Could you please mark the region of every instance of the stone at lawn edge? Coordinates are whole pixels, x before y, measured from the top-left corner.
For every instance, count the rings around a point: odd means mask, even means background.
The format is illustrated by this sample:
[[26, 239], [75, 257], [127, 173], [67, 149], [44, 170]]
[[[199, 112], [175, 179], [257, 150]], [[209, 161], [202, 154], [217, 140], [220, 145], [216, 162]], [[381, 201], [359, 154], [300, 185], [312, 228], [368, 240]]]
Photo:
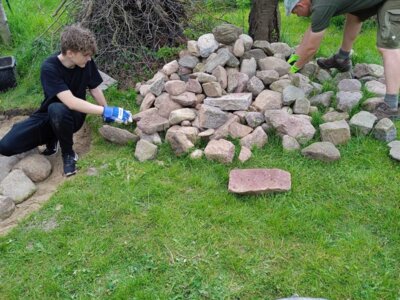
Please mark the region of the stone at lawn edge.
[[368, 135], [371, 131], [377, 119], [375, 115], [365, 111], [361, 111], [352, 117], [349, 122], [352, 133], [356, 135]]
[[211, 140], [206, 147], [204, 151], [206, 157], [210, 160], [215, 160], [222, 163], [227, 164], [231, 163], [233, 160], [235, 152], [235, 148], [234, 144], [229, 141], [222, 139], [218, 140]]
[[190, 155], [190, 158], [194, 160], [201, 159], [203, 157], [204, 153], [202, 150], [198, 149], [194, 150]]
[[172, 111], [169, 117], [169, 123], [172, 125], [180, 124], [181, 122], [186, 120], [193, 121], [196, 117], [196, 113], [193, 109], [187, 108], [182, 108], [184, 109], [180, 109]]
[[168, 140], [176, 156], [183, 155], [181, 154], [186, 153], [190, 151], [190, 149], [194, 148], [194, 145], [188, 138], [184, 133], [177, 131], [170, 136]]
[[141, 162], [149, 160], [152, 160], [156, 158], [158, 149], [157, 146], [145, 140], [140, 139], [136, 145], [135, 154], [134, 154], [136, 159], [137, 159]]
[[19, 204], [28, 198], [34, 193], [36, 192], [37, 188], [30, 178], [26, 176], [22, 170], [17, 169], [10, 172], [7, 176], [0, 184], [0, 194], [5, 195], [3, 196], [9, 197], [13, 200], [15, 204]]
[[253, 104], [253, 106], [257, 108], [258, 111], [263, 112], [267, 110], [280, 109], [282, 106], [283, 102], [281, 93], [269, 90], [264, 90], [258, 95]]
[[222, 138], [227, 138], [229, 135], [229, 129], [231, 124], [234, 123], [239, 122], [239, 117], [235, 115], [230, 113], [229, 115], [228, 113], [228, 120], [221, 126], [217, 129], [216, 128], [215, 132], [211, 138], [211, 139], [215, 139], [218, 140]]
[[250, 194], [254, 195], [259, 194], [279, 192], [285, 192], [290, 191], [291, 187], [291, 175], [289, 172], [277, 169], [237, 169], [231, 171], [229, 177], [229, 183], [228, 190], [233, 193], [240, 194]]
[[103, 125], [99, 130], [100, 135], [107, 140], [113, 143], [121, 145], [125, 145], [129, 143], [130, 142], [135, 142], [139, 140], [138, 136], [132, 133], [127, 130], [115, 127], [108, 125]]
[[217, 42], [228, 45], [233, 44], [239, 37], [243, 32], [244, 31], [240, 28], [236, 26], [229, 24], [223, 24], [214, 28], [212, 31]]
[[250, 127], [239, 123], [238, 122], [234, 122], [230, 124], [229, 129], [229, 134], [232, 138], [236, 139], [237, 138], [242, 138], [246, 136], [252, 132], [253, 130], [254, 129]]
[[210, 129], [208, 128], [216, 129], [224, 124], [228, 119], [228, 114], [220, 109], [220, 108], [204, 104], [202, 104], [198, 112], [200, 127], [205, 128]]
[[345, 144], [351, 139], [351, 135], [350, 128], [348, 124], [345, 120], [341, 120], [341, 121], [330, 122], [326, 123], [320, 125], [320, 128], [321, 138], [323, 142], [330, 142], [335, 145], [340, 145]]
[[282, 146], [284, 150], [290, 151], [299, 150], [301, 147], [299, 143], [298, 143], [296, 139], [288, 135], [284, 135], [282, 138]]
[[238, 158], [240, 162], [244, 163], [245, 162], [251, 158], [252, 157], [252, 153], [250, 149], [246, 147], [241, 147], [241, 150]]
[[337, 93], [337, 109], [344, 112], [349, 112], [354, 107], [358, 104], [362, 97], [362, 93], [360, 92], [351, 92], [341, 91]]
[[52, 166], [49, 160], [45, 156], [38, 154], [33, 154], [26, 157], [21, 160], [15, 165], [13, 169], [19, 169], [23, 171], [33, 182], [40, 182], [46, 179], [50, 175], [52, 170]]
[[207, 98], [204, 100], [204, 104], [207, 105], [220, 108], [221, 110], [230, 111], [247, 110], [249, 107], [252, 101], [252, 94], [250, 93], [231, 93], [233, 94], [228, 94], [218, 98]]
[[0, 195], [0, 221], [2, 221], [6, 219], [11, 216], [15, 209], [15, 205], [12, 199], [9, 197], [4, 196]]
[[16, 156], [11, 156], [9, 157], [0, 155], [0, 182], [8, 175], [12, 168], [19, 160]]
[[302, 154], [307, 157], [313, 159], [329, 162], [335, 161], [340, 159], [340, 153], [339, 151], [332, 143], [328, 142], [318, 142], [312, 144], [301, 151]]
[[400, 148], [400, 140], [396, 140], [394, 141], [393, 141], [389, 143], [388, 142], [388, 147], [393, 148], [395, 147]]
[[218, 49], [219, 44], [218, 43], [215, 39], [214, 35], [210, 33], [201, 36], [198, 40], [197, 45], [199, 49], [200, 55], [201, 57], [206, 58], [210, 56], [214, 51]]
[[248, 148], [251, 149], [254, 147], [261, 148], [263, 148], [266, 143], [267, 145], [268, 139], [268, 137], [264, 130], [263, 130], [261, 126], [259, 126], [251, 133], [240, 140], [240, 145]]
[[165, 136], [165, 140], [170, 143], [171, 143], [171, 139], [172, 135], [178, 132], [185, 134], [188, 139], [194, 144], [198, 141], [200, 137], [199, 134], [199, 129], [194, 127], [186, 127], [175, 125], [168, 129], [168, 130]]
[[385, 84], [375, 80], [371, 81], [370, 81], [365, 84], [365, 87], [368, 92], [375, 94], [378, 96], [384, 96], [386, 93], [386, 88]]
[[386, 142], [390, 142], [395, 140], [397, 135], [397, 131], [395, 126], [393, 122], [389, 119], [387, 118], [382, 118], [376, 125], [373, 130], [373, 134], [376, 139], [379, 140]]
[[400, 147], [392, 147], [390, 150], [390, 157], [398, 161], [400, 161]]

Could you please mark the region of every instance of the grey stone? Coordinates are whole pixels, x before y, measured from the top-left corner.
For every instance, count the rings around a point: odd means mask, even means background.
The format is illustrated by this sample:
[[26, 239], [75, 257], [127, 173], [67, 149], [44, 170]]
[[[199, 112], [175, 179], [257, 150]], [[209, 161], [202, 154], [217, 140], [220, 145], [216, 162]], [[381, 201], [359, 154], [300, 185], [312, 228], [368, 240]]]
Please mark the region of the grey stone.
[[303, 90], [299, 88], [292, 85], [289, 85], [284, 89], [282, 94], [283, 98], [283, 105], [288, 106], [295, 102], [296, 100], [305, 98], [305, 94]]
[[228, 119], [228, 114], [219, 108], [212, 106], [204, 104], [203, 105], [202, 104], [198, 113], [200, 126], [203, 128], [209, 128], [216, 129], [224, 124]]
[[162, 72], [166, 74], [168, 76], [172, 75], [172, 74], [177, 72], [179, 68], [179, 64], [177, 60], [174, 60], [167, 64], [162, 68]]
[[390, 149], [390, 157], [398, 161], [400, 161], [400, 147], [394, 147]]
[[193, 144], [197, 143], [200, 137], [199, 130], [198, 128], [192, 127], [184, 127], [176, 125], [175, 125], [168, 129], [168, 130], [164, 139], [170, 143], [171, 143], [173, 135], [178, 132], [183, 133]]
[[347, 120], [349, 119], [349, 115], [347, 112], [343, 112], [331, 111], [333, 112], [329, 112], [323, 115], [322, 118], [324, 122], [331, 122], [343, 120]]
[[281, 79], [272, 83], [269, 88], [270, 88], [270, 90], [281, 93], [283, 93], [283, 90], [288, 86], [292, 84], [291, 80], [289, 79]]
[[188, 55], [181, 58], [180, 58], [178, 62], [181, 67], [192, 69], [196, 67], [196, 66], [199, 62], [199, 60], [197, 57], [190, 55]]
[[200, 51], [198, 46], [197, 41], [196, 41], [191, 40], [187, 42], [187, 49], [191, 55], [198, 57], [200, 56]]
[[258, 77], [254, 76], [247, 82], [247, 90], [252, 93], [253, 97], [257, 97], [265, 88], [264, 84]]
[[339, 150], [335, 147], [335, 145], [329, 142], [318, 142], [312, 144], [301, 151], [302, 154], [307, 157], [313, 159], [329, 162], [335, 161], [340, 159], [340, 154]]
[[204, 93], [209, 97], [221, 97], [223, 93], [222, 94], [222, 89], [219, 83], [217, 82], [211, 82], [209, 83], [204, 83], [203, 86]]
[[252, 49], [250, 50], [245, 52], [241, 59], [249, 59], [253, 57], [255, 58], [257, 62], [260, 62], [258, 61], [267, 57], [267, 56], [263, 50], [261, 49]]
[[373, 134], [376, 139], [381, 141], [390, 142], [395, 140], [397, 135], [397, 131], [395, 126], [393, 122], [389, 119], [387, 118], [383, 118], [377, 123], [373, 130]]
[[376, 109], [378, 105], [384, 102], [384, 98], [382, 97], [373, 97], [368, 99], [362, 104], [362, 108], [367, 111], [372, 112]]
[[167, 92], [169, 94], [173, 96], [179, 95], [186, 91], [186, 84], [184, 81], [178, 80], [172, 80], [165, 83], [165, 89]]
[[386, 93], [386, 88], [385, 84], [375, 80], [371, 81], [370, 81], [365, 84], [365, 87], [368, 92], [375, 94], [378, 96], [384, 96]]
[[333, 95], [334, 97], [334, 92], [330, 91], [323, 93], [315, 96], [310, 99], [310, 104], [316, 106], [330, 107], [332, 99]]
[[12, 199], [9, 197], [1, 196], [0, 194], [0, 221], [2, 221], [10, 217], [15, 210], [15, 205]]
[[228, 74], [228, 85], [227, 92], [230, 93], [243, 93], [246, 89], [249, 78], [248, 75], [243, 73], [237, 72], [238, 73]]
[[344, 79], [340, 81], [338, 85], [338, 90], [341, 91], [346, 91], [350, 92], [355, 91], [360, 91], [362, 86], [360, 81], [356, 79]]
[[21, 203], [31, 196], [32, 194], [36, 192], [37, 188], [30, 178], [26, 176], [22, 170], [17, 169], [10, 172], [7, 176], [0, 184], [0, 194], [5, 195], [3, 196], [9, 197], [13, 200], [15, 204]]
[[246, 34], [242, 34], [239, 36], [239, 40], [240, 39], [243, 41], [245, 50], [246, 51], [252, 50], [251, 49], [253, 45], [253, 41], [252, 37]]
[[266, 121], [263, 113], [259, 112], [248, 112], [245, 117], [246, 121], [246, 122], [250, 127], [255, 128], [259, 126]]
[[237, 57], [242, 57], [244, 55], [245, 49], [244, 41], [243, 40], [239, 38], [240, 39], [237, 39], [234, 45], [233, 50], [233, 54]]
[[249, 59], [245, 59], [243, 60], [240, 68], [240, 72], [248, 75], [249, 78], [251, 78], [254, 76], [255, 76], [257, 68], [257, 63], [254, 57]]
[[319, 69], [318, 74], [317, 72], [316, 79], [321, 83], [323, 83], [327, 81], [331, 81], [332, 79], [332, 77], [328, 71], [321, 69]]
[[400, 141], [398, 140], [394, 140], [396, 141], [393, 141], [389, 143], [388, 144], [389, 147], [392, 148], [396, 147], [400, 148]]
[[233, 138], [242, 138], [246, 136], [252, 132], [253, 130], [254, 129], [250, 127], [239, 123], [238, 122], [234, 122], [230, 124], [229, 129], [229, 135]]
[[308, 99], [304, 98], [300, 98], [295, 101], [295, 103], [293, 107], [293, 113], [298, 114], [309, 114], [310, 108], [310, 102]]
[[169, 137], [168, 141], [170, 144], [175, 154], [175, 155], [179, 156], [185, 153], [188, 153], [193, 147], [194, 149], [194, 145], [184, 133], [178, 131], [174, 133]]
[[19, 160], [20, 159], [15, 156], [11, 156], [9, 157], [0, 155], [0, 182], [8, 175], [12, 168]]
[[301, 147], [299, 143], [298, 143], [296, 139], [288, 135], [284, 135], [282, 138], [282, 146], [284, 150], [290, 151], [299, 150]]
[[264, 71], [260, 71], [256, 72], [256, 76], [260, 79], [262, 80], [265, 85], [269, 85], [278, 80], [279, 80], [279, 74], [277, 71], [273, 70], [266, 70]]
[[197, 99], [196, 94], [195, 94], [191, 92], [185, 92], [177, 96], [171, 96], [171, 99], [177, 103], [185, 107], [193, 107], [196, 105], [197, 101]]
[[345, 120], [342, 120], [338, 121], [325, 123], [320, 125], [320, 128], [321, 138], [323, 142], [330, 142], [335, 145], [337, 145], [346, 144], [351, 138], [350, 128], [348, 124]]
[[228, 94], [224, 96], [217, 98], [207, 98], [204, 100], [204, 104], [211, 106], [220, 108], [220, 109], [228, 111], [247, 110], [249, 107], [251, 103], [252, 99], [252, 95], [249, 93], [234, 93], [232, 94]]
[[293, 52], [292, 48], [287, 44], [286, 43], [278, 42], [273, 42], [275, 43], [271, 43], [270, 48], [275, 56], [275, 54], [280, 54], [284, 57], [289, 57]]
[[234, 43], [239, 37], [243, 32], [244, 31], [240, 28], [236, 26], [229, 24], [223, 24], [214, 28], [212, 31], [217, 42], [228, 45]]
[[157, 146], [145, 140], [140, 139], [136, 145], [135, 154], [134, 154], [136, 159], [137, 159], [141, 162], [149, 160], [152, 160], [156, 158], [158, 150]]
[[238, 159], [239, 159], [239, 161], [243, 163], [247, 161], [252, 157], [252, 153], [251, 150], [246, 147], [241, 147], [241, 151], [240, 151]]
[[365, 135], [369, 134], [373, 127], [377, 119], [378, 118], [374, 115], [370, 113], [365, 111], [361, 111], [353, 116], [349, 121], [350, 127], [352, 131], [355, 135]]
[[206, 73], [200, 72], [195, 73], [191, 74], [191, 78], [197, 79], [200, 83], [215, 82], [217, 81], [217, 78], [214, 76]]
[[258, 111], [263, 112], [267, 110], [276, 109], [280, 109], [282, 106], [283, 102], [281, 93], [269, 90], [264, 90], [258, 95], [253, 104], [253, 105]]
[[194, 160], [201, 159], [203, 157], [204, 153], [202, 150], [198, 149], [194, 150], [190, 155], [190, 158]]
[[362, 97], [362, 93], [360, 92], [349, 92], [341, 91], [337, 93], [337, 109], [341, 111], [344, 111], [349, 112], [354, 107], [358, 104]]
[[215, 39], [214, 35], [210, 33], [209, 34], [205, 34], [201, 36], [198, 40], [197, 45], [198, 46], [201, 57], [205, 58], [209, 57], [211, 53], [218, 49], [218, 43]]
[[169, 123], [172, 125], [180, 124], [183, 121], [187, 120], [192, 121], [196, 118], [196, 114], [194, 110], [192, 109], [187, 108], [183, 108], [181, 109], [180, 109], [172, 111], [169, 117]]
[[40, 182], [46, 179], [50, 175], [52, 170], [52, 166], [49, 160], [45, 156], [38, 154], [29, 155], [18, 162], [14, 167], [14, 169], [19, 169], [23, 171], [33, 182]]
[[159, 79], [150, 85], [150, 92], [156, 96], [159, 96], [162, 92], [164, 88], [165, 83], [165, 79], [163, 78], [161, 78]]
[[217, 129], [216, 128], [215, 133], [209, 138], [211, 139], [220, 140], [218, 139], [226, 138], [229, 136], [230, 132], [230, 126], [234, 123], [239, 122], [239, 117], [233, 114], [228, 114], [228, 118], [226, 122], [221, 126]]
[[257, 49], [261, 49], [267, 56], [271, 56], [275, 54], [274, 53], [271, 47], [271, 45], [268, 41], [264, 40], [255, 40], [253, 44], [253, 48]]
[[226, 70], [221, 66], [217, 66], [213, 71], [212, 75], [215, 76], [217, 82], [220, 84], [221, 88], [225, 90], [227, 88], [228, 84], [228, 78]]
[[274, 70], [278, 72], [279, 76], [284, 76], [282, 75], [288, 74], [289, 71], [291, 66], [285, 61], [274, 57], [266, 57], [268, 58], [260, 59], [258, 63], [260, 70]]
[[140, 107], [140, 111], [143, 111], [148, 109], [152, 107], [154, 103], [156, 98], [154, 94], [150, 92], [144, 98], [142, 102]]
[[222, 50], [218, 52], [217, 56], [213, 59], [209, 60], [205, 65], [205, 72], [210, 73], [212, 73], [215, 68], [219, 66], [225, 66], [225, 65], [228, 61], [230, 59], [229, 50], [225, 49], [220, 49]]

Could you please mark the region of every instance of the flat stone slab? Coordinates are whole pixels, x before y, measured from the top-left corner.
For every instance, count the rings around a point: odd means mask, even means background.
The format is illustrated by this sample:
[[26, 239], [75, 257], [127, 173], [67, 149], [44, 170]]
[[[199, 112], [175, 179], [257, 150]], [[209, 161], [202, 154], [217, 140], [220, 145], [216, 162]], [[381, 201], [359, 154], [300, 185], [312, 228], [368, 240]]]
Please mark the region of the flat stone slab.
[[211, 106], [220, 108], [220, 109], [228, 111], [247, 110], [250, 105], [251, 105], [252, 99], [252, 94], [250, 93], [233, 93], [217, 98], [207, 98], [204, 100], [204, 104]]
[[107, 140], [113, 143], [121, 145], [125, 145], [129, 143], [130, 142], [135, 142], [139, 140], [138, 136], [132, 133], [127, 130], [108, 125], [103, 125], [99, 130], [100, 135]]
[[228, 190], [233, 193], [240, 194], [252, 194], [252, 195], [269, 193], [276, 192], [288, 192], [291, 188], [291, 175], [289, 172], [278, 169], [237, 169], [231, 171], [229, 177], [229, 183]]
[[340, 153], [338, 149], [330, 142], [316, 142], [305, 148], [301, 151], [302, 154], [307, 157], [312, 159], [319, 160], [327, 162], [330, 162], [335, 161], [340, 159]]

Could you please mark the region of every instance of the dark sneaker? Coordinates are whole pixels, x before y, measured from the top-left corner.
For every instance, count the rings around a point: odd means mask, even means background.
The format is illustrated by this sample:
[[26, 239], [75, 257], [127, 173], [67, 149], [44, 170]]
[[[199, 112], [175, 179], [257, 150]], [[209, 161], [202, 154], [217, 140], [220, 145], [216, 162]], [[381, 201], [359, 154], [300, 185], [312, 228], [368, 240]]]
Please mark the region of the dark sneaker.
[[322, 58], [317, 60], [317, 65], [323, 69], [337, 68], [336, 69], [340, 72], [345, 72], [350, 71], [352, 66], [350, 58], [342, 59], [337, 57], [337, 55], [336, 54], [329, 58]]
[[40, 153], [43, 155], [48, 156], [50, 156], [54, 155], [58, 152], [59, 148], [59, 144], [58, 140], [54, 140], [46, 144], [46, 149]]
[[76, 174], [76, 163], [78, 159], [78, 155], [74, 152], [70, 154], [65, 154], [63, 155], [64, 173], [65, 176], [68, 177], [73, 175]]
[[376, 108], [374, 112], [373, 112], [378, 119], [379, 120], [384, 118], [388, 118], [393, 121], [400, 120], [400, 111], [397, 109], [390, 108], [385, 102], [381, 103], [376, 107]]

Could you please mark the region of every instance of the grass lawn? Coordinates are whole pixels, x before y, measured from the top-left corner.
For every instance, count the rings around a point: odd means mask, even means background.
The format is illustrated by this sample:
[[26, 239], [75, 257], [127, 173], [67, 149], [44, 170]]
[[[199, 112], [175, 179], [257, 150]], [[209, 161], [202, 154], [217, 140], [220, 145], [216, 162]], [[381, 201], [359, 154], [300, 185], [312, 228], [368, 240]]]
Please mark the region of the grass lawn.
[[[298, 153], [283, 152], [279, 138], [271, 134], [267, 146], [254, 152], [253, 159], [241, 165], [236, 158], [232, 165], [227, 166], [205, 160], [193, 161], [186, 157], [176, 158], [167, 144], [162, 146], [156, 161], [140, 163], [133, 158], [134, 144], [120, 148], [105, 141], [96, 132], [102, 124], [99, 117], [91, 116], [87, 119], [94, 132], [92, 151], [79, 161], [79, 174], [66, 181], [41, 210], [33, 214], [6, 236], [0, 238], [0, 299], [274, 299], [295, 294], [332, 299], [398, 299], [400, 295], [400, 188], [400, 164], [389, 159], [387, 145], [370, 138], [353, 138], [349, 144], [340, 147], [341, 160], [331, 164], [306, 159]], [[228, 172], [235, 168], [281, 168], [292, 173], [292, 189], [289, 193], [260, 196], [237, 196], [227, 192]], [[0, 108], [38, 105], [41, 98], [39, 83], [31, 84], [28, 79], [21, 78], [23, 84], [13, 91], [1, 95]], [[304, 20], [282, 17], [284, 41], [298, 42], [299, 32], [307, 26]], [[369, 62], [379, 62], [378, 54], [373, 51], [373, 29], [367, 28], [367, 38], [354, 50]], [[134, 93], [112, 89], [107, 92], [110, 102], [136, 110]], [[340, 35], [328, 34], [325, 40], [328, 45], [319, 53], [326, 56], [335, 51], [340, 42]], [[99, 176], [87, 176], [86, 171], [90, 166], [99, 169]], [[48, 231], [48, 223], [57, 224], [54, 229]]]

